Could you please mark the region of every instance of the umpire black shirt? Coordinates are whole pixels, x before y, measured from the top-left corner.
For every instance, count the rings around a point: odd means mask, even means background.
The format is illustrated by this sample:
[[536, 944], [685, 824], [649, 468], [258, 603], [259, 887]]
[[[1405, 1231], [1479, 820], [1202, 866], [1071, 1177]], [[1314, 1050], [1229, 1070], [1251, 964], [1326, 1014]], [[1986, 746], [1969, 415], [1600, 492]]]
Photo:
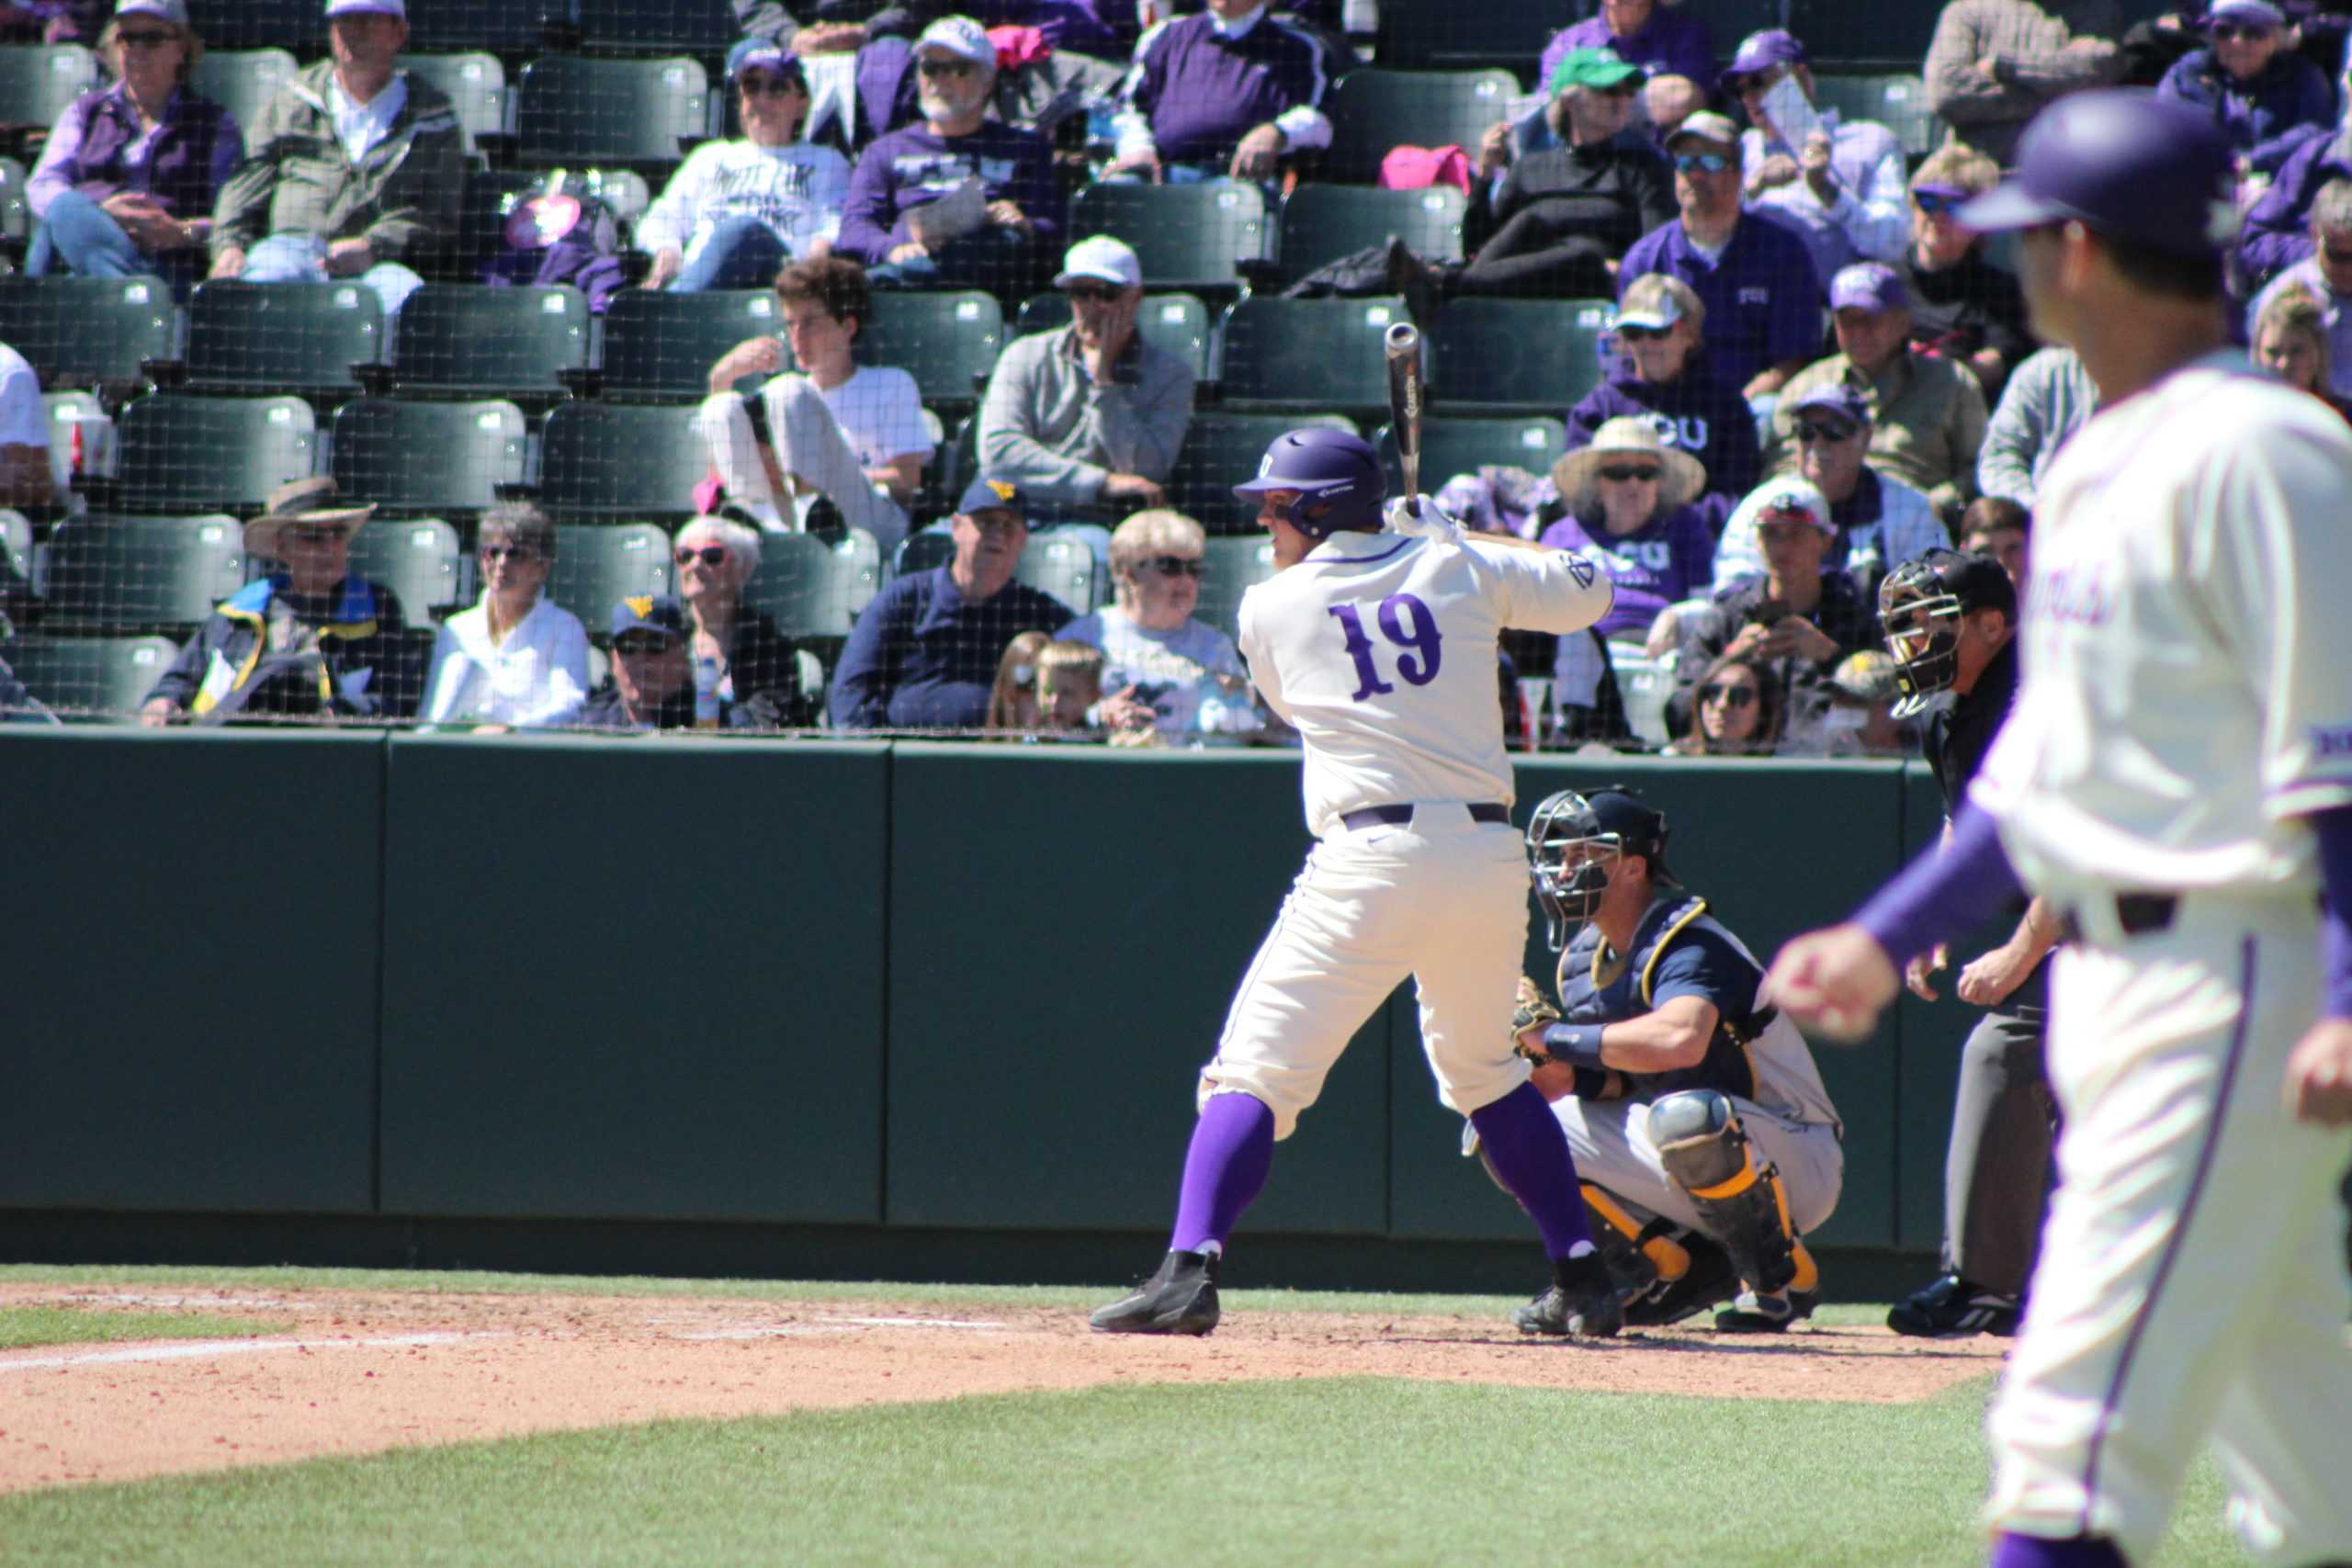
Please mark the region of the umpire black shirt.
[[[1945, 803], [1947, 819], [1955, 815], [1977, 770], [2013, 705], [2018, 676], [2015, 637], [1996, 654], [1968, 693], [1931, 710], [1928, 716], [1923, 746], [1926, 760], [1936, 777]], [[2046, 1007], [2047, 954], [2010, 996], [1990, 1011], [2012, 1012]]]

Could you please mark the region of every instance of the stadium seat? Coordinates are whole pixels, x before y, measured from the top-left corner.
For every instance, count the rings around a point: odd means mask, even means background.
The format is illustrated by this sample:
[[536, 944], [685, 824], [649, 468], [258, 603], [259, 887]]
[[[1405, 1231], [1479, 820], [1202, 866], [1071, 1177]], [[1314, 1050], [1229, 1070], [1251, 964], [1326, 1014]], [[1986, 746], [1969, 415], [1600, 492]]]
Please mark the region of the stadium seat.
[[1464, 258], [1464, 222], [1467, 198], [1451, 185], [1398, 191], [1325, 183], [1299, 186], [1283, 199], [1279, 223], [1278, 276], [1286, 285], [1339, 258], [1367, 248], [1385, 245], [1390, 236], [1399, 237], [1423, 259], [1457, 262]]
[[878, 291], [873, 295], [874, 320], [860, 331], [857, 353], [862, 363], [902, 367], [913, 376], [925, 403], [967, 412], [978, 402], [979, 382], [992, 371], [1005, 340], [1001, 309], [992, 295], [978, 291], [941, 292]]
[[761, 536], [760, 566], [744, 588], [747, 610], [769, 614], [781, 634], [791, 637], [847, 637], [849, 626], [835, 590], [836, 573], [832, 550], [820, 539], [806, 533], [763, 533]]
[[459, 402], [428, 402], [365, 398], [344, 403], [332, 420], [332, 471], [343, 497], [376, 503], [390, 512], [421, 513], [480, 512], [494, 503], [496, 486], [520, 484], [526, 477], [527, 445], [524, 414], [514, 402], [497, 400]]
[[0, 46], [0, 127], [38, 127], [47, 130], [78, 95], [99, 84], [100, 74], [97, 60], [91, 50], [76, 43]]
[[277, 486], [314, 472], [318, 425], [310, 405], [297, 397], [233, 398], [158, 393], [136, 399], [119, 412], [117, 422], [118, 495], [125, 510], [161, 513], [259, 510]]
[[673, 164], [709, 132], [710, 100], [707, 73], [697, 61], [682, 57], [649, 60], [597, 59], [550, 54], [524, 66], [516, 96], [520, 159], [533, 164], [604, 163], [646, 164]]
[[430, 54], [483, 53], [510, 57], [527, 55], [547, 45], [547, 20], [569, 14], [571, 0], [522, 0], [503, 5], [480, 3], [420, 5], [410, 7], [410, 37], [407, 50]]
[[[1015, 580], [1056, 598], [1078, 615], [1087, 615], [1110, 597], [1107, 585], [1100, 581], [1100, 572], [1090, 540], [1049, 527], [1033, 531], [1015, 571]], [[901, 543], [894, 558], [894, 578], [936, 569], [952, 559], [955, 548], [952, 534], [943, 526], [913, 534]]]
[[[1208, 378], [1213, 332], [1207, 306], [1196, 296], [1182, 293], [1147, 294], [1138, 310], [1137, 326], [1146, 342], [1178, 356], [1191, 365], [1197, 379]], [[1017, 338], [1069, 325], [1072, 312], [1067, 298], [1056, 290], [1035, 295], [1022, 304], [1012, 333]]]
[[[323, 6], [308, 0], [189, 0], [188, 9], [191, 26], [206, 41], [208, 49], [242, 50], [273, 47], [289, 50], [305, 63], [327, 54], [328, 36]], [[441, 7], [419, 6], [420, 16]], [[460, 9], [496, 9], [469, 6]]]
[[1446, 412], [1558, 412], [1570, 407], [1599, 383], [1602, 374], [1599, 345], [1614, 319], [1614, 303], [1606, 299], [1534, 300], [1470, 298], [1450, 301], [1430, 333], [1435, 345], [1434, 400]]
[[[1422, 490], [1433, 493], [1453, 477], [1491, 465], [1515, 467], [1543, 478], [1567, 446], [1565, 423], [1556, 417], [1532, 417], [1517, 419], [1425, 419], [1422, 433], [1422, 457], [1419, 472]], [[1374, 438], [1393, 490], [1401, 479], [1392, 427], [1384, 425]]]
[[100, 399], [91, 392], [68, 389], [42, 394], [50, 434], [50, 453], [53, 479], [61, 490], [70, 485], [77, 474], [109, 476], [113, 471], [113, 423]]
[[28, 242], [32, 222], [28, 188], [28, 174], [25, 164], [15, 158], [0, 157], [0, 252], [17, 252]]
[[834, 561], [834, 603], [837, 606], [839, 631], [816, 634], [846, 636], [851, 625], [877, 593], [883, 582], [884, 566], [878, 541], [873, 534], [861, 527], [852, 526], [831, 547]]
[[[1375, 45], [1379, 60], [1436, 70], [1498, 68], [1530, 73], [1550, 37], [1590, 7], [1568, 4], [1568, 0], [1517, 0], [1502, 5], [1465, 5], [1457, 0], [1381, 0]], [[1717, 40], [1727, 51], [1732, 40]]]
[[5, 651], [9, 666], [36, 699], [61, 714], [81, 712], [126, 715], [135, 713], [176, 657], [179, 648], [171, 638], [156, 636], [119, 637], [32, 637], [9, 644]]
[[478, 51], [444, 54], [402, 52], [401, 65], [418, 78], [430, 83], [448, 96], [460, 123], [472, 137], [503, 135], [509, 130], [509, 93], [504, 70], [496, 55]]
[[1293, 299], [1253, 296], [1241, 300], [1225, 314], [1220, 386], [1224, 405], [1236, 412], [1336, 409], [1376, 420], [1389, 406], [1384, 336], [1392, 325], [1412, 320], [1403, 299], [1392, 298]]
[[559, 528], [557, 554], [546, 590], [553, 602], [573, 613], [597, 636], [610, 624], [611, 605], [627, 596], [669, 593], [673, 580], [670, 535], [648, 523], [617, 526], [566, 526]]
[[398, 596], [410, 621], [421, 624], [426, 616], [463, 607], [473, 601], [473, 577], [456, 528], [445, 519], [424, 517], [387, 520], [379, 517], [353, 536], [349, 557], [352, 574], [380, 583]]
[[300, 67], [295, 56], [283, 48], [266, 47], [253, 50], [209, 50], [190, 73], [190, 86], [198, 94], [218, 102], [232, 114], [241, 128], [249, 130], [259, 122], [260, 112]]
[[1239, 263], [1259, 261], [1265, 255], [1267, 215], [1263, 193], [1252, 183], [1220, 180], [1187, 185], [1101, 184], [1081, 190], [1071, 204], [1071, 234], [1108, 233], [1136, 250], [1148, 290], [1182, 290], [1227, 303], [1244, 290]]
[[0, 508], [0, 604], [29, 592], [32, 575], [33, 535], [30, 522], [23, 513], [13, 509]]
[[1211, 534], [1254, 531], [1259, 508], [1232, 495], [1232, 486], [1255, 475], [1267, 445], [1284, 432], [1305, 426], [1321, 425], [1358, 433], [1356, 423], [1342, 415], [1196, 413], [1189, 426], [1168, 487], [1168, 504], [1201, 522]]
[[903, 577], [933, 570], [947, 562], [955, 553], [952, 536], [945, 526], [937, 526], [911, 534], [899, 545], [893, 555], [892, 577]]
[[1842, 118], [1881, 121], [1895, 133], [1905, 152], [1914, 159], [1923, 157], [1943, 141], [1944, 126], [1929, 107], [1924, 81], [1916, 72], [1881, 74], [1843, 76], [1815, 75], [1815, 96], [1821, 107], [1836, 107]]
[[1346, 74], [1331, 85], [1323, 107], [1334, 125], [1334, 141], [1323, 155], [1323, 174], [1329, 179], [1368, 184], [1376, 177], [1383, 159], [1393, 147], [1407, 143], [1433, 149], [1455, 143], [1475, 152], [1487, 126], [1509, 118], [1509, 107], [1521, 90], [1516, 79], [1505, 71], [1444, 72], [1363, 69]]
[[620, 404], [597, 401], [559, 403], [548, 415], [543, 433], [541, 502], [549, 511], [581, 515], [635, 518], [682, 518], [694, 514], [693, 490], [708, 470], [707, 457], [693, 427], [695, 411], [692, 406]]
[[1230, 637], [1238, 636], [1238, 611], [1242, 595], [1250, 586], [1272, 577], [1275, 570], [1272, 537], [1260, 534], [1254, 536], [1212, 538], [1206, 542], [1201, 584], [1194, 617]]
[[318, 284], [297, 282], [251, 283], [221, 278], [199, 284], [188, 301], [187, 390], [292, 392], [322, 402], [359, 390], [352, 366], [381, 362], [385, 343], [382, 305], [375, 290], [356, 281]]
[[94, 515], [72, 519], [53, 528], [46, 546], [43, 624], [46, 628], [87, 633], [138, 633], [192, 628], [245, 583], [248, 567], [240, 523], [233, 517], [218, 513], [203, 515]]
[[710, 57], [724, 55], [740, 31], [729, 0], [574, 0], [582, 48], [594, 52], [641, 55], [676, 53]]
[[[615, 296], [605, 314], [602, 358], [603, 387], [606, 395], [633, 400], [701, 400], [707, 392], [707, 376], [713, 362], [743, 340], [755, 336], [774, 336], [781, 342], [783, 312], [773, 292], [766, 290], [718, 290], [683, 294], [628, 288]], [[737, 390], [750, 393], [763, 378], [749, 376], [737, 382]]]
[[143, 358], [168, 359], [175, 354], [178, 319], [170, 286], [157, 277], [117, 278], [0, 276], [0, 337], [29, 361], [45, 389], [138, 380]]
[[563, 394], [559, 373], [588, 365], [592, 322], [586, 299], [578, 289], [564, 286], [502, 288], [470, 284], [429, 284], [414, 292], [401, 308], [393, 352], [392, 389], [396, 393], [549, 400]]

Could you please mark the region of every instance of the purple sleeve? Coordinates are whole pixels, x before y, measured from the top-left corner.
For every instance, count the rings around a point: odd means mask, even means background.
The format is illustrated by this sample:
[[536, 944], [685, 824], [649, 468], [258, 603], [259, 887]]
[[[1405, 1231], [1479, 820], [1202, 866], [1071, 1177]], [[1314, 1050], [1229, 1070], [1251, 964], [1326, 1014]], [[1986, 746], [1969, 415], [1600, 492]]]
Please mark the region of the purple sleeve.
[[2324, 1014], [2329, 1018], [2352, 1019], [2352, 807], [2341, 807], [2315, 814], [2311, 819], [2317, 840], [2326, 897], [2323, 908], [2321, 936]]
[[1660, 228], [1642, 236], [1629, 249], [1621, 265], [1618, 276], [1619, 290], [1618, 299], [1622, 302], [1626, 290], [1635, 279], [1650, 272], [1665, 270], [1656, 264], [1664, 245], [1665, 228]]
[[1541, 54], [1538, 72], [1535, 79], [1539, 88], [1547, 86], [1559, 62], [1573, 46], [1569, 36], [1575, 29], [1571, 28], [1562, 29], [1554, 35]]
[[1050, 152], [1043, 138], [1022, 131], [1016, 171], [1005, 196], [1018, 205], [1035, 228], [1035, 242], [1042, 245], [1057, 245], [1066, 222], [1067, 198], [1058, 181], [1054, 177]]
[[1925, 851], [1865, 904], [1854, 918], [1882, 947], [1898, 969], [1915, 956], [1966, 934], [2024, 893], [2001, 844], [1993, 818], [1973, 805], [1964, 805], [1953, 823], [1950, 842]]
[[95, 96], [85, 95], [68, 106], [51, 131], [41, 155], [27, 184], [30, 209], [35, 219], [45, 218], [48, 208], [57, 196], [74, 186], [78, 150], [85, 137], [88, 107]]
[[1766, 367], [1793, 358], [1814, 358], [1819, 355], [1824, 333], [1824, 288], [1804, 243], [1785, 230], [1767, 227], [1776, 241], [1771, 280], [1771, 319], [1766, 340]]
[[2258, 285], [2312, 254], [2313, 245], [2309, 233], [2308, 214], [2318, 186], [2342, 170], [2332, 167], [2328, 154], [2341, 138], [2314, 138], [2290, 155], [2273, 182], [2247, 212], [2237, 254], [2250, 285]]
[[872, 265], [881, 265], [893, 244], [891, 225], [897, 218], [892, 175], [890, 138], [885, 138], [869, 146], [855, 165], [844, 202], [836, 247]]

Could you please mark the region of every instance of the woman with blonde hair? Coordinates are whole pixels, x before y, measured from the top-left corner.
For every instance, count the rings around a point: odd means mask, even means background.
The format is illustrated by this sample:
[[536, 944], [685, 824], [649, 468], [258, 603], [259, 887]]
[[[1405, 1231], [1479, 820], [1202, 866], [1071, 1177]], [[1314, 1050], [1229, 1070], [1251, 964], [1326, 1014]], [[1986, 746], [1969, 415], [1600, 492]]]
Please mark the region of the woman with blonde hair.
[[1990, 407], [2010, 372], [2039, 346], [2027, 328], [2024, 300], [2016, 278], [1988, 260], [1978, 234], [1957, 222], [1956, 208], [1998, 184], [1999, 165], [1984, 153], [1954, 142], [1931, 153], [1913, 175], [1909, 186], [1914, 236], [1904, 268], [1911, 301], [1910, 344], [1914, 349], [1964, 362], [1976, 376]]
[[1102, 720], [1111, 728], [1124, 730], [1150, 725], [1169, 738], [1196, 732], [1206, 703], [1211, 712], [1252, 714], [1246, 702], [1247, 671], [1230, 636], [1195, 618], [1205, 554], [1205, 533], [1196, 521], [1170, 509], [1151, 509], [1133, 513], [1113, 533], [1109, 550], [1114, 604], [1069, 624], [1062, 637], [1100, 647], [1104, 655]]
[[2332, 391], [2332, 358], [2325, 303], [2311, 288], [2298, 281], [2272, 292], [2265, 299], [2255, 321], [2251, 355], [2254, 363], [2284, 381], [2322, 400], [2352, 420], [2352, 410]]
[[1633, 281], [1620, 304], [1614, 328], [1621, 356], [1600, 385], [1568, 412], [1566, 446], [1571, 453], [1589, 445], [1603, 425], [1625, 418], [1647, 422], [1664, 442], [1694, 458], [1702, 468], [1703, 492], [1693, 499], [1711, 529], [1718, 531], [1738, 502], [1762, 476], [1761, 455], [1754, 417], [1739, 389], [1724, 385], [1706, 367], [1702, 350], [1706, 305], [1685, 281], [1664, 274], [1648, 274]]
[[1040, 727], [1040, 706], [1037, 693], [1037, 662], [1040, 653], [1053, 639], [1051, 634], [1038, 629], [1018, 633], [1008, 644], [1001, 659], [988, 705], [984, 727], [990, 731], [1032, 732]]
[[675, 538], [676, 592], [688, 608], [694, 625], [687, 649], [690, 662], [699, 669], [707, 660], [714, 662], [718, 696], [731, 728], [804, 728], [814, 724], [819, 694], [802, 691], [797, 645], [780, 633], [768, 615], [745, 606], [745, 588], [760, 563], [760, 537], [755, 530], [729, 519], [701, 515], [684, 525]]

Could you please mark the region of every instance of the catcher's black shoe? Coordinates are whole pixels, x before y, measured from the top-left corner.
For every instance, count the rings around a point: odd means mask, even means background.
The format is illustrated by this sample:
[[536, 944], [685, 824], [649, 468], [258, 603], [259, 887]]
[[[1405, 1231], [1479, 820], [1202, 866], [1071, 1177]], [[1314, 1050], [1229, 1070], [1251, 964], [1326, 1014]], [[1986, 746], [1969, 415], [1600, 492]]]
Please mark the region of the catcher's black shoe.
[[1554, 1260], [1554, 1284], [1529, 1304], [1514, 1310], [1512, 1323], [1521, 1333], [1579, 1337], [1613, 1337], [1624, 1321], [1619, 1294], [1598, 1251], [1577, 1258]]
[[1982, 1333], [2003, 1337], [2015, 1336], [2023, 1307], [2019, 1297], [1981, 1288], [1954, 1274], [1946, 1274], [1892, 1307], [1887, 1317], [1888, 1326], [1899, 1335], [1924, 1337], [1963, 1337]]
[[1090, 1318], [1091, 1328], [1100, 1332], [1205, 1336], [1216, 1326], [1221, 1315], [1216, 1280], [1219, 1258], [1213, 1254], [1171, 1249], [1158, 1270], [1130, 1294], [1094, 1312]]

